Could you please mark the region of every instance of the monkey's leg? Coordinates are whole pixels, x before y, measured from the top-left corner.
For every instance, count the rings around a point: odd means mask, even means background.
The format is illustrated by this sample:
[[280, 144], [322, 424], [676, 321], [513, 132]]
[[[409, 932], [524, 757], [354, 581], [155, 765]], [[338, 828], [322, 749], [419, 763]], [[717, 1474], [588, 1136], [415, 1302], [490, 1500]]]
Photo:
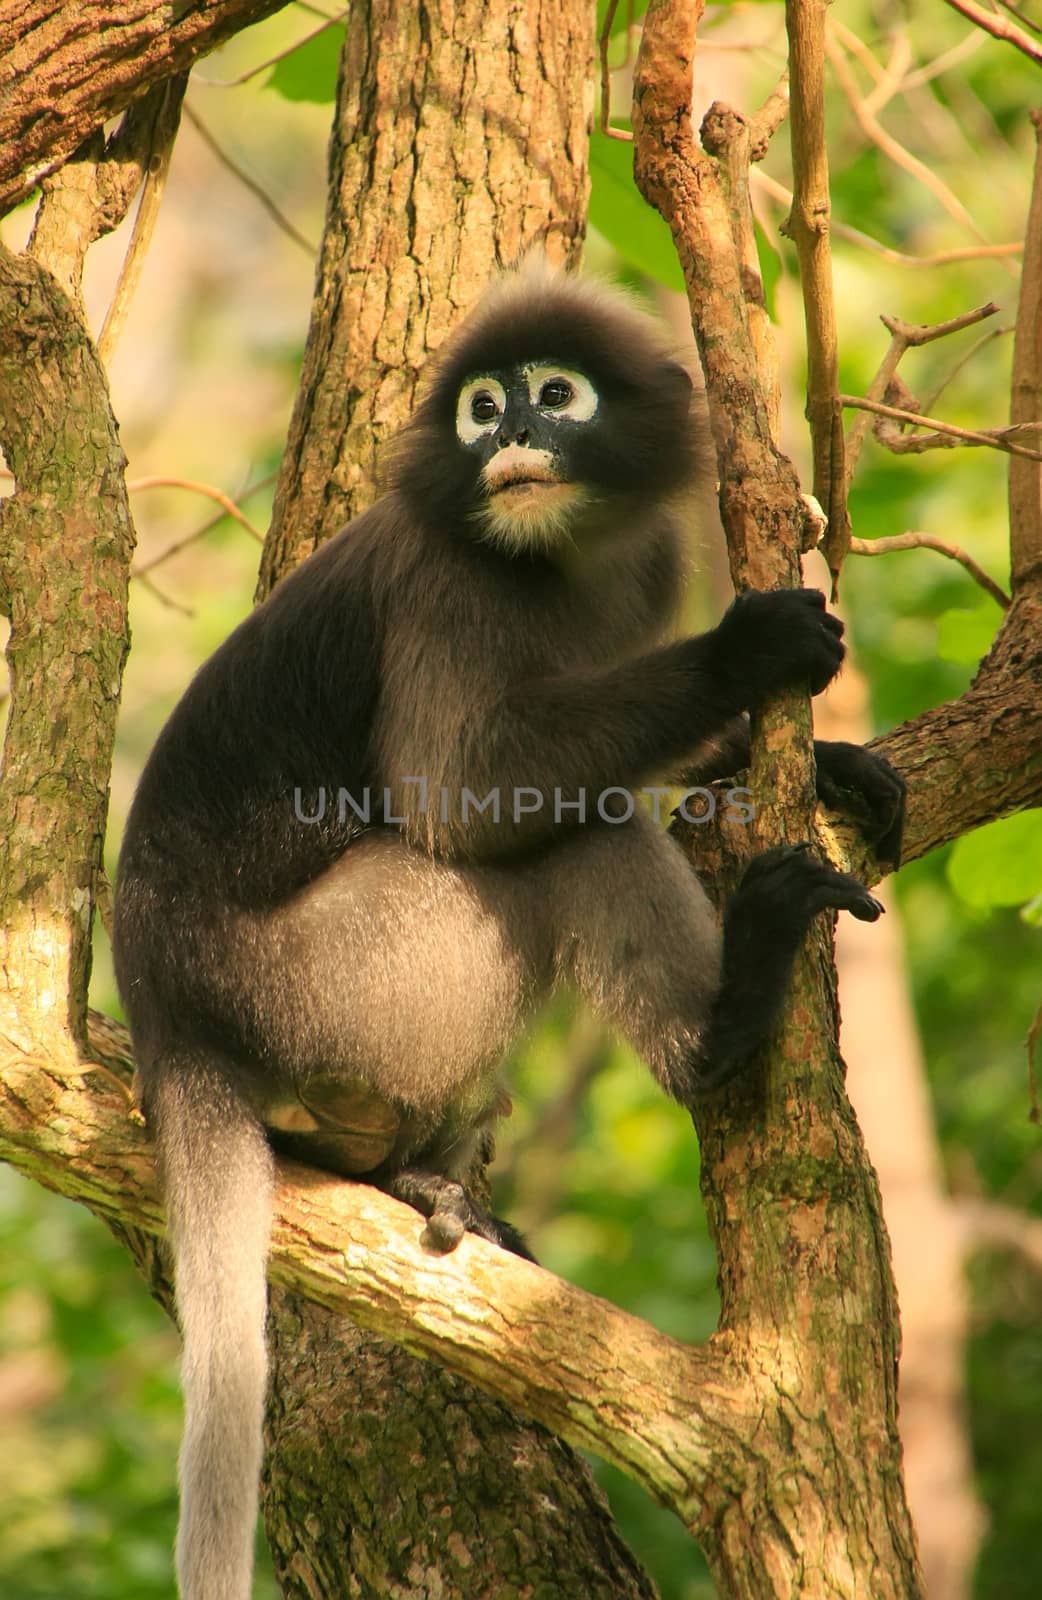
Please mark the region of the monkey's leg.
[[678, 846], [641, 812], [625, 823], [583, 830], [538, 864], [541, 897], [550, 910], [557, 981], [574, 988], [633, 1043], [667, 1091], [682, 1102], [688, 1097], [692, 1062], [705, 1035], [720, 980], [721, 938], [715, 914], [698, 879]]
[[825, 909], [846, 909], [862, 920], [875, 920], [883, 908], [858, 881], [818, 861], [805, 846], [769, 850], [752, 862], [726, 910], [722, 941], [704, 890], [677, 846], [641, 816], [622, 826], [591, 831], [552, 858], [559, 864], [546, 889], [552, 895], [558, 973], [629, 1037], [670, 1094], [686, 1105], [737, 1075], [768, 1034], [782, 1008], [795, 956], [813, 916]]
[[246, 933], [234, 963], [256, 1033], [250, 1053], [279, 1061], [296, 1098], [267, 1119], [278, 1145], [298, 1158], [375, 1184], [412, 1205], [429, 1219], [427, 1242], [448, 1250], [469, 1230], [526, 1255], [520, 1236], [471, 1200], [462, 1184], [488, 1124], [508, 1104], [499, 1092], [497, 1068], [549, 986], [547, 938], [517, 870], [436, 861], [387, 829], [365, 836], [287, 906]]

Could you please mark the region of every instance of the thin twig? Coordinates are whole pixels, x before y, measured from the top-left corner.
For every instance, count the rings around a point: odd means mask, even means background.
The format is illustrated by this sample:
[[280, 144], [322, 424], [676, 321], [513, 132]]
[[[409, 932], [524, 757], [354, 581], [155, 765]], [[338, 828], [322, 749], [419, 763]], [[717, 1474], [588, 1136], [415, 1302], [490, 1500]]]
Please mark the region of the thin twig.
[[901, 86], [903, 93], [923, 86], [954, 66], [959, 64], [968, 56], [974, 53], [984, 45], [985, 41], [984, 35], [977, 31], [971, 31], [963, 39], [930, 62], [906, 75]]
[[838, 400], [838, 350], [829, 230], [831, 208], [824, 108], [825, 0], [786, 0], [785, 17], [790, 46], [789, 57], [791, 84], [790, 132], [795, 195], [790, 216], [782, 227], [796, 245], [804, 309], [808, 362], [806, 416], [810, 427], [813, 464], [813, 494], [826, 514], [827, 526], [823, 548], [833, 578], [834, 594], [850, 534], [847, 506], [842, 415]]
[[937, 174], [884, 129], [869, 109], [859, 91], [843, 50], [833, 41], [826, 41], [826, 51], [833, 71], [862, 131], [893, 162], [914, 177], [928, 189], [953, 219], [968, 229], [984, 243], [987, 238], [960, 200]]
[[225, 152], [190, 104], [186, 103], [184, 107], [184, 115], [192, 124], [215, 156], [232, 174], [250, 190], [279, 227], [313, 259], [317, 253], [317, 246], [305, 238], [280, 210], [264, 189]]
[[961, 331], [997, 313], [1000, 308], [996, 302], [990, 301], [955, 317], [933, 324], [917, 324], [909, 323], [895, 316], [882, 315], [880, 319], [893, 337], [900, 339], [906, 347], [919, 347]]
[[601, 78], [601, 93], [599, 119], [599, 130], [607, 136], [625, 142], [632, 142], [633, 136], [631, 131], [611, 128], [610, 121], [611, 72], [608, 59], [611, 31], [618, 6], [618, 0], [608, 0], [608, 5], [598, 42]]
[[760, 162], [766, 154], [771, 140], [789, 112], [790, 102], [790, 85], [787, 67], [781, 74], [776, 84], [757, 113], [750, 120], [750, 140], [749, 157], [751, 162]]
[[874, 81], [876, 87], [864, 98], [864, 105], [870, 114], [876, 114], [902, 89], [904, 77], [912, 58], [911, 47], [905, 32], [901, 30], [894, 37], [891, 49], [891, 58], [886, 66], [882, 66], [862, 39], [833, 15], [830, 19], [830, 27], [845, 47], [858, 59]]
[[870, 540], [852, 537], [849, 548], [852, 554], [874, 556], [920, 548], [931, 549], [961, 564], [977, 583], [989, 593], [1005, 611], [1011, 606], [1011, 598], [979, 565], [964, 549], [925, 532], [906, 532], [901, 534]]
[[157, 488], [180, 488], [206, 496], [220, 505], [225, 513], [243, 526], [258, 542], [263, 543], [263, 534], [257, 530], [233, 500], [221, 489], [203, 482], [176, 477], [152, 475], [128, 481], [127, 488], [132, 493], [142, 490]]
[[188, 619], [194, 619], [195, 613], [192, 609], [168, 595], [155, 584], [154, 580], [142, 571], [131, 571], [131, 577], [136, 579], [165, 607], [178, 612]]
[[1020, 7], [1013, 4], [1011, 0], [994, 0], [995, 4], [999, 5], [1031, 32], [1042, 35], [1042, 26], [1026, 15]]
[[[932, 325], [910, 324], [898, 318], [884, 315], [881, 319], [891, 335], [891, 342], [869, 387], [866, 399], [873, 402], [882, 401], [906, 351], [962, 330], [997, 312], [999, 308], [993, 301], [957, 317]], [[862, 412], [850, 426], [846, 440], [846, 461], [849, 484], [852, 479], [870, 424], [868, 413]]]
[[104, 364], [109, 363], [125, 322], [131, 301], [138, 284], [155, 227], [167, 181], [188, 79], [187, 73], [168, 80], [159, 99], [139, 201], [130, 240], [97, 342], [98, 355]]
[[[929, 268], [976, 259], [1009, 257], [1021, 253], [1023, 245], [1020, 241], [998, 244], [968, 246], [924, 256], [902, 252], [841, 221], [832, 220], [831, 233], [870, 251], [895, 264], [916, 268]], [[753, 170], [752, 177], [770, 197], [786, 208], [791, 208], [793, 199], [792, 192], [759, 168]]]
[[973, 343], [969, 349], [953, 366], [937, 387], [923, 400], [922, 404], [924, 412], [930, 412], [940, 397], [959, 374], [987, 344], [1014, 331], [1012, 323], [989, 330]]
[[224, 80], [208, 78], [196, 73], [193, 77], [193, 84], [224, 89], [240, 86], [248, 82], [266, 69], [274, 66], [333, 27], [343, 23], [349, 14], [347, 8], [324, 21], [320, 26], [285, 48], [232, 80]]
[[[227, 513], [222, 509], [219, 513], [197, 528], [190, 534], [166, 547], [156, 556], [132, 568], [132, 576], [141, 578], [208, 534], [223, 521]], [[277, 472], [272, 472], [252, 485], [239, 496], [240, 500], [246, 500], [259, 491], [271, 485], [277, 477]], [[181, 480], [172, 480], [175, 484], [180, 485]], [[251, 532], [256, 536], [256, 531], [251, 528]]]
[[945, 0], [950, 6], [976, 25], [997, 39], [1011, 43], [1037, 64], [1042, 65], [1042, 46], [1014, 24], [970, 0]]
[[[1008, 429], [985, 432], [964, 429], [917, 413], [864, 398], [841, 394], [838, 399], [843, 407], [867, 411], [879, 416], [930, 430], [935, 433], [951, 437], [969, 446], [985, 446], [1036, 461], [1042, 461], [1042, 453], [1016, 444], [1004, 437]], [[909, 441], [917, 444], [922, 447], [921, 441]]]

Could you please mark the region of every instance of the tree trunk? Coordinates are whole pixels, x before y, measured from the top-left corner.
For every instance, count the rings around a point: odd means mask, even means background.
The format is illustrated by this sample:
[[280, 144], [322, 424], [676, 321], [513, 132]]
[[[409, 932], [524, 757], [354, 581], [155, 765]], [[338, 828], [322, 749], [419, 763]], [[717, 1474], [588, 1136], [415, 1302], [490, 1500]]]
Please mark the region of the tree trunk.
[[579, 1458], [560, 1439], [437, 1365], [426, 1363], [287, 1292], [274, 1291], [269, 1327], [276, 1353], [269, 1418], [269, 1472], [265, 1487], [265, 1522], [279, 1580], [287, 1600], [314, 1600], [314, 1596], [423, 1597], [459, 1596], [474, 1600], [521, 1594], [564, 1600], [611, 1597], [653, 1600], [655, 1590], [617, 1535], [605, 1500]]
[[0, 783], [0, 914], [0, 1034], [26, 1049], [35, 1036], [57, 1046], [66, 1035], [85, 1045], [91, 914], [98, 879], [108, 802], [108, 776], [123, 665], [128, 647], [127, 588], [134, 538], [123, 477], [125, 464], [103, 370], [78, 315], [55, 281], [32, 260], [0, 248], [0, 441], [16, 481], [16, 494], [0, 502], [0, 604], [12, 622], [7, 651], [12, 693]]

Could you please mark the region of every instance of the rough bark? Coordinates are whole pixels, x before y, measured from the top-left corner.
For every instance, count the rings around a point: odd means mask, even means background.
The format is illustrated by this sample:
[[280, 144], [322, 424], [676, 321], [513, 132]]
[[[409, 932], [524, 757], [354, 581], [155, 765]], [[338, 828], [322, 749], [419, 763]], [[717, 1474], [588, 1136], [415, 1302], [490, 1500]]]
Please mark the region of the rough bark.
[[42, 179], [69, 158], [89, 135], [165, 79], [188, 71], [193, 63], [242, 29], [284, 7], [288, 0], [126, 0], [119, 5], [101, 6], [91, 0], [0, 0], [0, 215], [25, 198]]
[[331, 149], [327, 216], [303, 371], [260, 576], [259, 594], [372, 500], [378, 447], [411, 411], [418, 375], [428, 357], [485, 286], [492, 272], [541, 242], [554, 260], [575, 261], [584, 230], [588, 189], [587, 149], [592, 97], [592, 18], [585, 0], [525, 4], [515, 0], [467, 0], [457, 5], [402, 6], [394, 0], [352, 9], [342, 61]]
[[[719, 1260], [722, 1329], [732, 1334], [736, 1359], [767, 1393], [745, 1494], [701, 1534], [707, 1560], [722, 1591], [732, 1596], [913, 1597], [922, 1593], [913, 1531], [904, 1496], [896, 1412], [899, 1323], [877, 1183], [843, 1086], [832, 951], [818, 932], [799, 959], [786, 1012], [771, 1049], [763, 1053], [759, 1090], [737, 1089], [724, 1103], [695, 1113], [702, 1153], [703, 1194]], [[744, 303], [730, 211], [736, 201], [733, 170], [725, 182], [716, 155], [696, 145], [689, 114], [696, 29], [703, 4], [651, 0], [634, 79], [635, 172], [644, 193], [669, 222], [684, 270], [718, 457], [721, 510], [736, 586], [798, 584], [803, 515], [796, 473], [774, 446]], [[755, 725], [750, 786], [765, 798], [754, 827], [757, 845], [810, 836], [813, 808], [809, 784], [809, 706], [789, 694]], [[726, 879], [734, 870], [733, 852], [720, 834], [716, 865]], [[727, 124], [716, 107], [713, 138]]]
[[122, 669], [128, 644], [127, 585], [134, 538], [123, 478], [125, 463], [102, 369], [73, 306], [52, 278], [29, 257], [14, 257], [0, 246], [0, 438], [17, 490], [0, 503], [0, 605], [12, 621], [7, 656], [11, 679], [11, 701], [0, 786], [0, 936], [0, 1034], [29, 1050], [34, 1037], [83, 1041], [91, 912], [101, 859], [108, 800], [108, 777]]
[[[606, 1503], [587, 1472], [576, 1472], [573, 1453], [560, 1439], [438, 1365], [418, 1362], [401, 1348], [368, 1337], [346, 1320], [331, 1321], [324, 1311], [297, 1296], [275, 1290], [271, 1315], [279, 1357], [274, 1373], [268, 1435], [279, 1465], [265, 1492], [265, 1521], [286, 1600], [312, 1600], [316, 1594], [381, 1600], [458, 1594], [472, 1600], [496, 1600], [504, 1594], [552, 1595], [563, 1600], [653, 1598], [655, 1591], [615, 1532]], [[339, 1372], [352, 1371], [359, 1412], [354, 1427], [344, 1428], [342, 1386], [329, 1381], [331, 1355]], [[566, 1552], [567, 1561], [548, 1570], [548, 1554]], [[330, 1440], [336, 1453], [335, 1473], [329, 1477]], [[366, 1441], [380, 1440], [378, 1463]], [[310, 1537], [303, 1547], [298, 1530], [307, 1525]]]
[[[422, 1226], [414, 1212], [365, 1185], [345, 1183], [304, 1167], [280, 1163], [270, 1276], [279, 1291], [271, 1329], [282, 1379], [271, 1417], [276, 1450], [269, 1460], [268, 1500], [275, 1510], [275, 1555], [286, 1571], [301, 1562], [296, 1546], [312, 1534], [298, 1523], [279, 1532], [283, 1509], [299, 1496], [300, 1442], [281, 1434], [284, 1417], [303, 1416], [321, 1388], [337, 1422], [333, 1441], [322, 1431], [309, 1469], [332, 1502], [357, 1505], [362, 1482], [396, 1482], [402, 1507], [422, 1505], [428, 1464], [420, 1451], [390, 1462], [366, 1417], [381, 1404], [404, 1430], [403, 1374], [408, 1369], [409, 1405], [438, 1417], [441, 1449], [462, 1462], [473, 1434], [456, 1388], [456, 1410], [447, 1415], [435, 1369], [413, 1359], [425, 1355], [503, 1404], [620, 1466], [697, 1531], [740, 1495], [764, 1400], [731, 1359], [728, 1336], [700, 1349], [684, 1345], [608, 1303], [470, 1236], [448, 1257], [432, 1255], [419, 1244]], [[103, 1035], [91, 1027], [93, 1061], [80, 1064], [9, 1050], [0, 1063], [0, 1157], [46, 1186], [80, 1201], [134, 1242], [154, 1285], [168, 1304], [154, 1241], [165, 1233], [152, 1147], [129, 1095], [122, 1063], [130, 1051], [124, 1030], [106, 1022]], [[523, 1430], [515, 1419], [507, 1450], [490, 1435], [485, 1470], [522, 1507], [534, 1466], [560, 1480], [557, 1493], [596, 1508], [584, 1469], [537, 1428], [526, 1441], [524, 1463], [514, 1460]], [[409, 1351], [409, 1368], [380, 1367], [382, 1344], [367, 1372], [385, 1371], [392, 1386], [382, 1397], [343, 1364], [345, 1347], [336, 1345], [326, 1313], [397, 1341]], [[569, 1584], [591, 1568], [591, 1548], [611, 1549], [615, 1542], [605, 1526], [584, 1550], [544, 1525], [544, 1582]], [[380, 1569], [388, 1529], [370, 1527], [362, 1515], [352, 1529], [353, 1557], [368, 1571]], [[467, 1584], [454, 1588], [451, 1522], [443, 1530], [441, 1594], [469, 1596]], [[307, 1359], [293, 1354], [301, 1309], [290, 1296], [308, 1301], [324, 1313], [307, 1319]], [[397, 1535], [423, 1541], [427, 1530], [399, 1511]], [[469, 1533], [473, 1559], [492, 1564], [476, 1528]], [[421, 1414], [412, 1423], [422, 1437], [430, 1424]], [[527, 1519], [538, 1525], [539, 1508], [528, 1508]], [[293, 1392], [298, 1377], [308, 1393]]]
[[[1026, 587], [1010, 609], [992, 647], [969, 690], [957, 699], [930, 710], [872, 742], [909, 781], [908, 818], [904, 858], [912, 860], [1002, 815], [1042, 803], [1042, 596]], [[1042, 574], [1037, 569], [1031, 582], [1037, 585]]]

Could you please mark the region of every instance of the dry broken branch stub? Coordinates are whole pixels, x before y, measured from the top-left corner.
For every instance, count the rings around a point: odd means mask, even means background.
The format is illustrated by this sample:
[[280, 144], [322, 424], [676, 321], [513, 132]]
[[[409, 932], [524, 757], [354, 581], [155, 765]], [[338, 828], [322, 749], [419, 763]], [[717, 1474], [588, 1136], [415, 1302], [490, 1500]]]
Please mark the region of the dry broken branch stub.
[[[869, 387], [865, 402], [880, 402], [894, 379], [899, 365], [909, 347], [917, 347], [959, 331], [997, 313], [999, 308], [993, 301], [960, 316], [934, 325], [910, 324], [895, 316], [881, 315], [881, 320], [891, 335], [891, 342]], [[863, 413], [853, 421], [846, 437], [846, 461], [848, 488], [852, 479], [863, 445], [872, 422], [867, 403]]]

